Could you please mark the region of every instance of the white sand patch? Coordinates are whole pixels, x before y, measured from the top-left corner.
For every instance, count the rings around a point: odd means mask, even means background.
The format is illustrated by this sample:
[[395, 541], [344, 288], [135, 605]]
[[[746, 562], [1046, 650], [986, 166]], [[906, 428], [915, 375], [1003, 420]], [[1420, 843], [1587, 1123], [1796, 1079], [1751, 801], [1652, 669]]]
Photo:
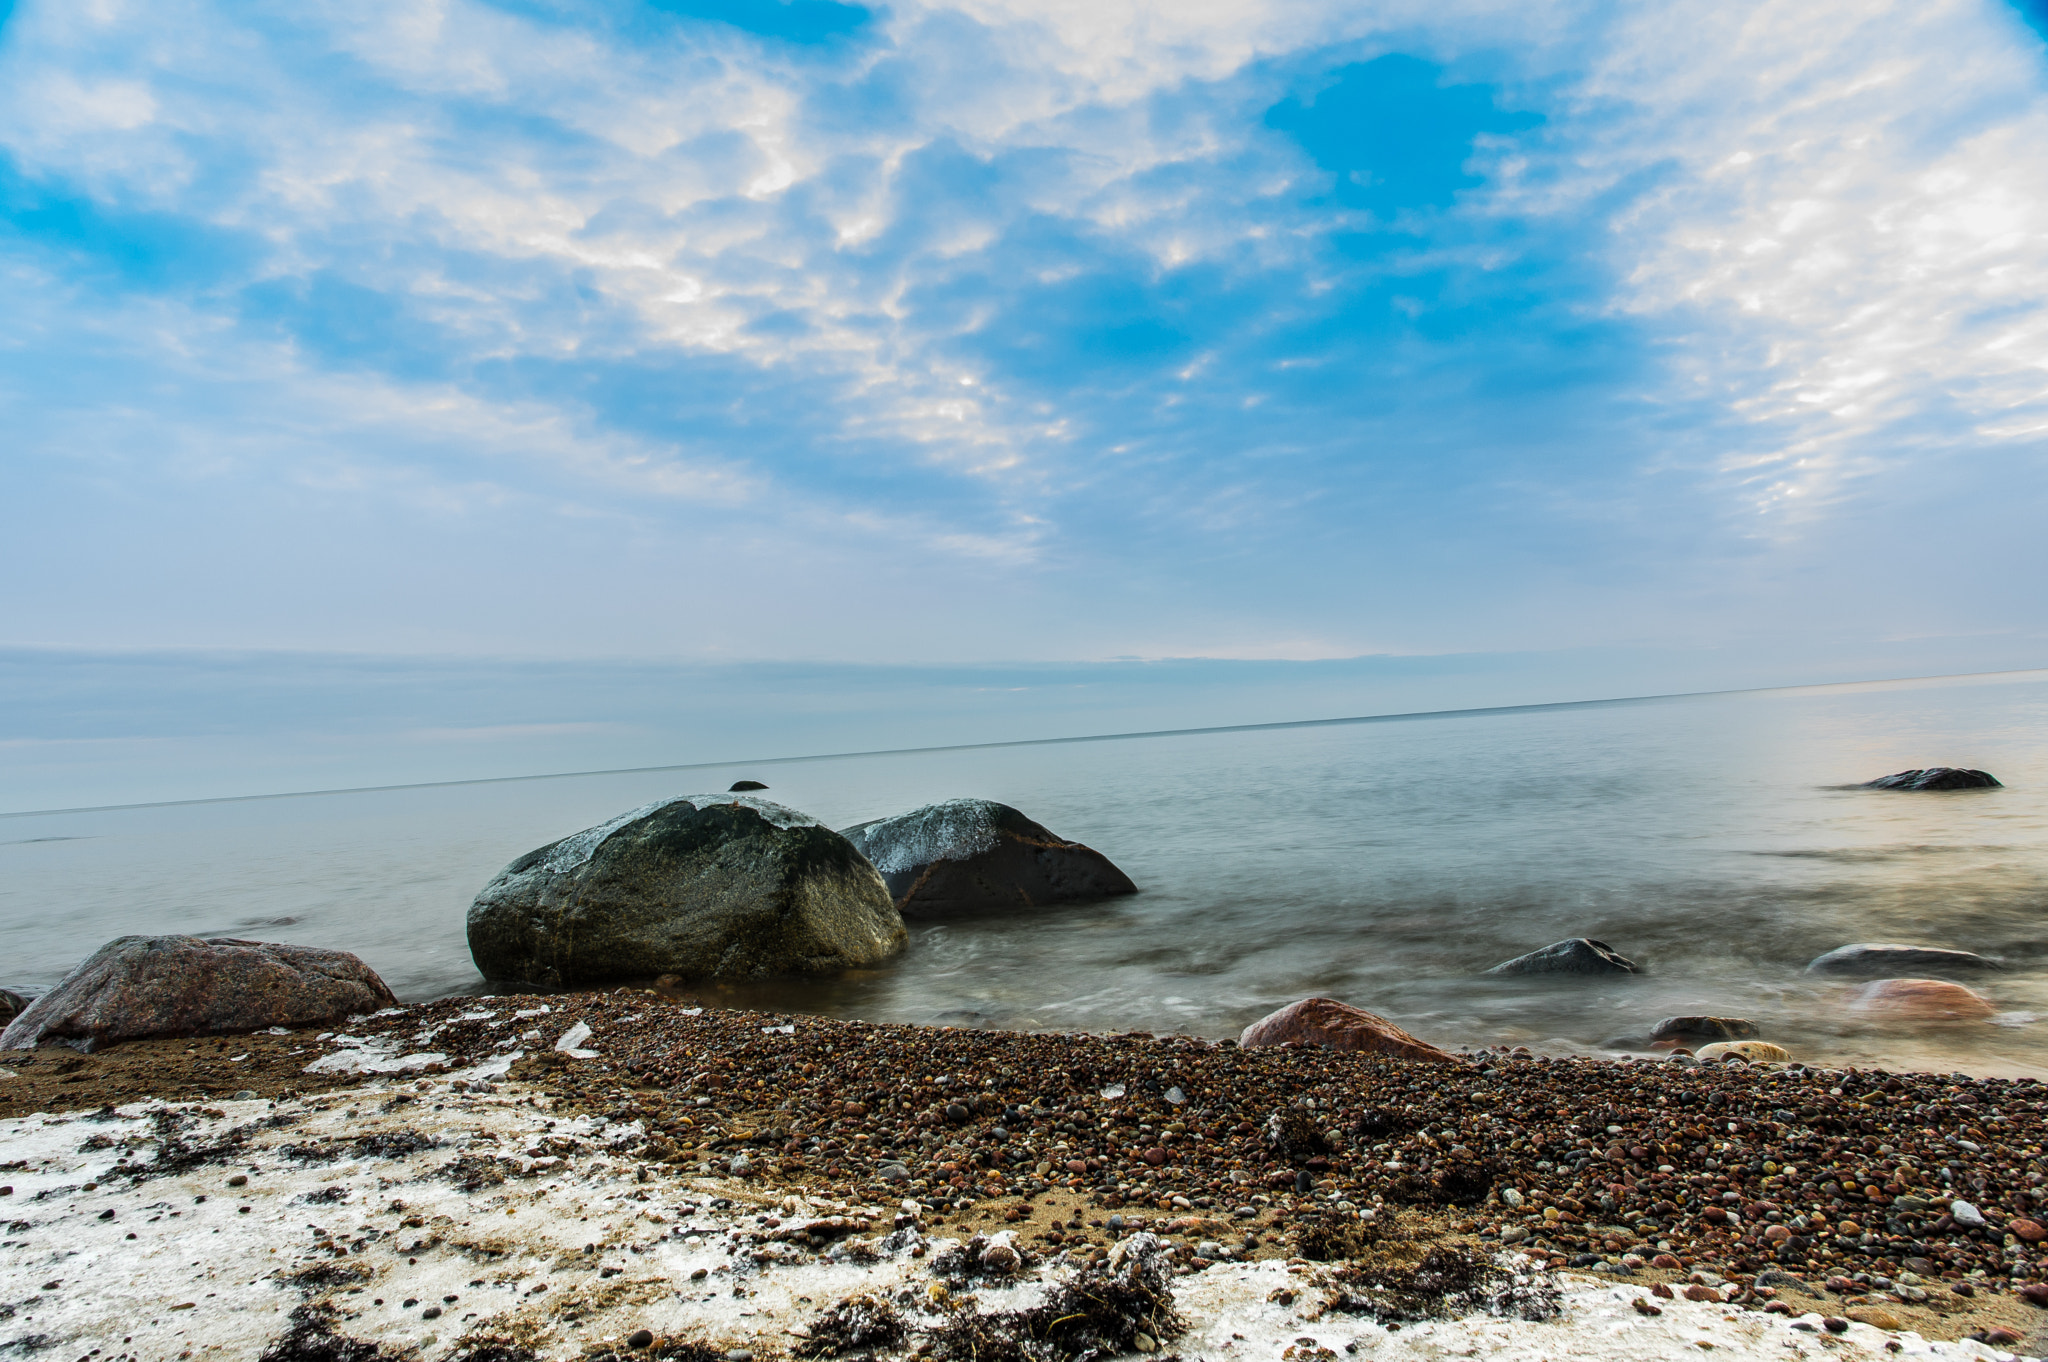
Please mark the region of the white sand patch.
[[[857, 1291], [889, 1295], [913, 1324], [936, 1322], [929, 1264], [949, 1243], [893, 1230], [899, 1209], [682, 1176], [636, 1160], [637, 1125], [556, 1114], [549, 1101], [513, 1087], [457, 1094], [446, 1081], [390, 1082], [290, 1101], [130, 1105], [113, 1114], [0, 1120], [10, 1194], [0, 1200], [0, 1351], [104, 1359], [254, 1358], [286, 1331], [295, 1306], [331, 1303], [336, 1331], [427, 1362], [440, 1362], [462, 1338], [502, 1333], [547, 1359], [569, 1359], [640, 1329], [782, 1355], [825, 1309]], [[1566, 1277], [1560, 1316], [1542, 1323], [1486, 1317], [1385, 1328], [1365, 1318], [1324, 1313], [1317, 1267], [1225, 1263], [1174, 1281], [1191, 1332], [1168, 1346], [1186, 1358], [1311, 1362], [1356, 1352], [1378, 1358], [1630, 1359], [1711, 1356], [1742, 1359], [2008, 1356], [1975, 1343], [1931, 1343], [1858, 1325], [1838, 1337], [1818, 1331], [1818, 1323], [1700, 1303], [1663, 1300], [1654, 1319], [1630, 1307], [1643, 1289]], [[1054, 1262], [1004, 1283], [974, 1287], [975, 1307], [985, 1312], [1029, 1309], [1067, 1268]]]

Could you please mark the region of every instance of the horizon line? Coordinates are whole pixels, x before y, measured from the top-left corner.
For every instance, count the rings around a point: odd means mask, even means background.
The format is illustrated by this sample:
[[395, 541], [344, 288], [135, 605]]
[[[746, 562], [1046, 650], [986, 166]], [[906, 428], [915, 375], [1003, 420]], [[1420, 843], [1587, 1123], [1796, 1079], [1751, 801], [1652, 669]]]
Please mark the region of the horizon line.
[[749, 766], [763, 766], [893, 756], [1269, 731], [1366, 724], [1500, 716], [1769, 693], [2022, 676], [2048, 668], [2019, 668], [1994, 671], [1765, 686], [1535, 703], [1110, 733], [680, 763], [413, 782], [0, 812], [0, 819], [126, 811], [460, 787]]

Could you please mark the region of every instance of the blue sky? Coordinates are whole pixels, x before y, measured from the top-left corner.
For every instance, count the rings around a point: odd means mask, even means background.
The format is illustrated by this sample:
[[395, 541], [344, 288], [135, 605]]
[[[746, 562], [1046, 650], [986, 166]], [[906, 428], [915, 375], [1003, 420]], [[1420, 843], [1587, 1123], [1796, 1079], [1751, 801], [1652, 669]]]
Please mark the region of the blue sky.
[[1909, 643], [1950, 671], [2009, 664], [2043, 640], [2048, 369], [2048, 65], [2040, 9], [1962, 0], [1626, 5], [1005, 3], [852, 5], [823, 0], [360, 0], [348, 4], [18, 0], [0, 16], [0, 495], [0, 646], [78, 652], [162, 649], [936, 665], [1158, 658], [1294, 659], [1612, 649], [1737, 650], [1797, 673], [1865, 646]]

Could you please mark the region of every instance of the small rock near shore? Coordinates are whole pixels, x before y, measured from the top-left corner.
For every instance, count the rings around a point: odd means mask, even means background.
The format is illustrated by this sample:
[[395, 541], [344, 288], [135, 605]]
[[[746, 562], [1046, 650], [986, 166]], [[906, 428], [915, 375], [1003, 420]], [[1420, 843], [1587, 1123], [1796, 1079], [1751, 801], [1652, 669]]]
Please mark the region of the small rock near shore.
[[1569, 974], [1631, 974], [1640, 972], [1634, 963], [1616, 952], [1605, 943], [1588, 938], [1573, 938], [1553, 944], [1499, 964], [1486, 971], [1490, 975]]
[[1936, 767], [1903, 771], [1865, 782], [1863, 788], [1910, 791], [1931, 791], [1988, 788], [2002, 788], [2002, 783], [1988, 772], [1965, 768]]
[[1859, 943], [1839, 947], [1815, 958], [1806, 968], [1808, 973], [1895, 976], [1905, 970], [1950, 971], [1985, 971], [2005, 968], [1999, 962], [1969, 951], [1885, 943]]
[[1238, 1044], [1246, 1049], [1296, 1042], [1341, 1051], [1360, 1051], [1447, 1062], [1455, 1061], [1454, 1055], [1415, 1037], [1382, 1017], [1331, 999], [1314, 997], [1292, 1003], [1245, 1027]]
[[1696, 1058], [1703, 1060], [1725, 1059], [1733, 1055], [1749, 1062], [1784, 1062], [1790, 1060], [1791, 1054], [1782, 1047], [1758, 1040], [1745, 1040], [1729, 1042], [1717, 1042], [1703, 1046], [1696, 1053]]
[[1758, 1038], [1762, 1032], [1756, 1023], [1743, 1019], [1712, 1016], [1674, 1016], [1656, 1022], [1649, 1035], [1650, 1041], [1677, 1040], [1744, 1040]]
[[769, 788], [765, 783], [749, 779], [742, 779], [732, 784], [728, 789], [728, 793], [751, 792], [765, 790]]
[[1010, 806], [982, 799], [956, 799], [848, 828], [843, 833], [880, 872], [899, 910], [908, 917], [1010, 912], [1062, 902], [1136, 893], [1136, 885], [1103, 854], [1081, 844], [1065, 840]]
[[98, 950], [12, 1020], [0, 1035], [0, 1049], [28, 1049], [57, 1042], [85, 1052], [129, 1040], [247, 1032], [278, 1026], [322, 1026], [394, 1005], [396, 1000], [379, 976], [354, 954], [321, 948], [233, 939], [138, 935], [119, 937]]
[[475, 963], [487, 979], [560, 987], [673, 975], [680, 978], [745, 979], [833, 972], [879, 964], [905, 944], [906, 929], [878, 873], [846, 839], [807, 816], [755, 796], [728, 794], [684, 797], [646, 806], [519, 857], [486, 886], [468, 912], [468, 936]]
[[4, 1025], [18, 1015], [30, 1005], [30, 999], [23, 995], [12, 990], [0, 989], [0, 1027]]
[[1941, 980], [1902, 978], [1873, 981], [1859, 989], [1849, 1003], [1853, 1011], [1900, 1020], [1983, 1020], [1992, 1016], [1996, 1010], [1988, 1000], [1966, 987]]

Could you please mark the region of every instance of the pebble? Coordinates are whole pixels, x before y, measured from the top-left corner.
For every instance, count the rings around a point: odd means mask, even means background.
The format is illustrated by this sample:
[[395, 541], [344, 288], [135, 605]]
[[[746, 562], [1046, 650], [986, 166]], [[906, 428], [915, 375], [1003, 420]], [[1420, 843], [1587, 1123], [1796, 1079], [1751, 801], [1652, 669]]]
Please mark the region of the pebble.
[[646, 1349], [653, 1345], [655, 1337], [651, 1330], [642, 1328], [629, 1335], [626, 1340], [628, 1348], [636, 1350]]

